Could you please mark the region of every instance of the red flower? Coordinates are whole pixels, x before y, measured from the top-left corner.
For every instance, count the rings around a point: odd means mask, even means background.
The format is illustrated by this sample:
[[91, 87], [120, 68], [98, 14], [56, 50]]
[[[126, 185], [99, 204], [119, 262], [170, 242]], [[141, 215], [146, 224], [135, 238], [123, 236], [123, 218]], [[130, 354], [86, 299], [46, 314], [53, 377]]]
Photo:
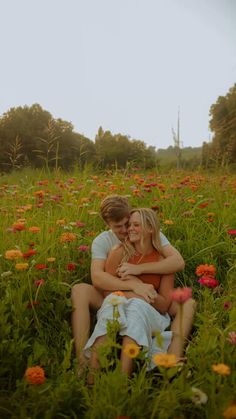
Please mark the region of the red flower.
[[89, 250], [89, 246], [85, 245], [80, 245], [78, 248], [79, 251], [85, 252]]
[[25, 225], [23, 224], [14, 224], [12, 227], [13, 231], [22, 231], [26, 229]]
[[210, 204], [208, 202], [204, 202], [200, 204], [199, 203], [198, 208], [204, 208], [208, 206]]
[[47, 265], [45, 264], [36, 264], [35, 267], [36, 269], [41, 270], [42, 270], [47, 268]]
[[30, 301], [27, 305], [27, 308], [33, 308], [35, 306], [39, 305], [39, 301], [35, 301], [35, 300], [31, 302]]
[[210, 288], [214, 288], [218, 286], [219, 282], [219, 281], [214, 278], [210, 276], [205, 276], [201, 277], [198, 281], [198, 283], [199, 283], [206, 287]]
[[181, 287], [174, 289], [171, 294], [171, 296], [172, 300], [177, 302], [180, 304], [182, 304], [190, 298], [192, 297], [192, 289], [188, 287], [180, 288]]
[[67, 265], [67, 269], [68, 271], [72, 271], [76, 270], [76, 264], [74, 263], [68, 263]]
[[216, 273], [216, 269], [215, 269], [214, 265], [202, 264], [203, 265], [199, 265], [196, 269], [196, 275], [201, 277], [202, 276], [207, 276], [214, 277]]
[[45, 282], [45, 280], [43, 279], [38, 279], [40, 280], [35, 280], [34, 284], [36, 285], [34, 286], [40, 286], [44, 284]]
[[231, 236], [236, 236], [236, 229], [231, 229], [226, 232]]
[[23, 258], [27, 259], [28, 258], [29, 258], [37, 253], [37, 251], [32, 249], [29, 249], [27, 252], [23, 253]]

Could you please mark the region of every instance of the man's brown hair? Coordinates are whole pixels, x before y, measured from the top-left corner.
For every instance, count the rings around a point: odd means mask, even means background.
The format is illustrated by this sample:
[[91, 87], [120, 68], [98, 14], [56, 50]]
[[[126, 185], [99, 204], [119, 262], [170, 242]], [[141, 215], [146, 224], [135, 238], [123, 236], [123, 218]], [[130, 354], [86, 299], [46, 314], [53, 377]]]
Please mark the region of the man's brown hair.
[[103, 219], [106, 223], [112, 221], [118, 222], [124, 218], [129, 216], [131, 209], [127, 197], [118, 195], [111, 195], [104, 198], [104, 199], [101, 203], [100, 208], [100, 212]]

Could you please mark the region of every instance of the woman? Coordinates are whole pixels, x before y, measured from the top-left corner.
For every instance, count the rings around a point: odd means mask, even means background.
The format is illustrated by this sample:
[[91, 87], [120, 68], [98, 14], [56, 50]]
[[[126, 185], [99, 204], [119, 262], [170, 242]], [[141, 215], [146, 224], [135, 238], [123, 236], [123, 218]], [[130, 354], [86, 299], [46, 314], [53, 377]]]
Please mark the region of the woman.
[[[130, 375], [132, 371], [132, 359], [126, 355], [125, 350], [126, 344], [135, 343], [147, 350], [147, 356], [149, 363], [147, 367], [149, 369], [153, 368], [152, 357], [154, 354], [161, 351], [166, 352], [171, 340], [171, 332], [163, 332], [170, 325], [170, 317], [166, 313], [171, 302], [171, 293], [174, 283], [174, 275], [165, 275], [161, 276], [154, 274], [143, 274], [138, 277], [144, 282], [150, 284], [150, 293], [151, 303], [149, 304], [138, 295], [130, 291], [124, 292], [125, 297], [118, 297], [117, 306], [119, 313], [118, 320], [120, 324], [119, 334], [123, 337], [121, 353], [121, 367], [122, 371]], [[153, 210], [146, 208], [136, 209], [131, 211], [128, 230], [128, 239], [126, 243], [120, 245], [112, 250], [109, 255], [106, 264], [106, 271], [116, 276], [120, 263], [127, 261], [134, 264], [157, 261], [161, 259], [161, 245], [159, 236], [160, 230], [160, 225]], [[91, 368], [99, 368], [99, 363], [96, 348], [104, 342], [106, 338], [107, 328], [107, 320], [113, 320], [113, 312], [114, 300], [109, 295], [105, 299], [100, 309], [97, 314], [97, 323], [93, 333], [85, 347], [85, 355], [90, 356], [89, 349], [92, 348], [91, 361]], [[164, 340], [162, 348], [158, 348], [155, 336], [156, 331], [161, 333]]]

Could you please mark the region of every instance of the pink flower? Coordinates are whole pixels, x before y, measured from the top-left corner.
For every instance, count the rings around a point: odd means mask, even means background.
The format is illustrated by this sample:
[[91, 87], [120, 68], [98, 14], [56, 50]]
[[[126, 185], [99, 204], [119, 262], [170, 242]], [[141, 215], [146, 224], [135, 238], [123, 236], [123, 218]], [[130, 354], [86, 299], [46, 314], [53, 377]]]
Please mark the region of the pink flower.
[[213, 278], [209, 276], [205, 276], [201, 277], [198, 281], [198, 283], [199, 283], [206, 287], [210, 288], [214, 288], [218, 286], [219, 282], [219, 281], [214, 278]]
[[224, 304], [223, 308], [225, 309], [223, 310], [228, 310], [232, 305], [233, 304], [229, 301], [225, 301]]
[[185, 302], [190, 298], [192, 297], [192, 289], [188, 287], [180, 288], [181, 287], [174, 289], [171, 294], [171, 296], [172, 300], [178, 302], [179, 304], [183, 304]]
[[78, 248], [79, 251], [85, 252], [89, 250], [89, 246], [85, 245], [80, 245]]
[[236, 345], [236, 332], [234, 331], [230, 332], [229, 332], [227, 340], [228, 341], [233, 345]]
[[236, 236], [236, 229], [231, 229], [226, 232], [231, 236]]
[[35, 280], [34, 283], [35, 286], [40, 286], [44, 284], [45, 282], [45, 280], [43, 279], [38, 279], [40, 280]]

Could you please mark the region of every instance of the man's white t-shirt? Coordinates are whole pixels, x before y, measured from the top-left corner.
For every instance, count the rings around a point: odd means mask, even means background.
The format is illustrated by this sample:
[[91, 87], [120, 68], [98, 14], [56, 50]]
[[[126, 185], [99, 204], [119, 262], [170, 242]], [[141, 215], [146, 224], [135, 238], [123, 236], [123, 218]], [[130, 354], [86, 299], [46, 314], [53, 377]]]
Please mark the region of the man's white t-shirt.
[[[105, 231], [101, 233], [93, 240], [91, 248], [92, 258], [93, 259], [101, 259], [106, 260], [108, 256], [109, 253], [114, 246], [121, 243], [121, 242], [117, 237], [111, 230], [108, 231]], [[161, 243], [163, 247], [169, 244], [170, 244], [168, 240], [165, 235], [161, 232], [160, 233], [160, 237]]]

